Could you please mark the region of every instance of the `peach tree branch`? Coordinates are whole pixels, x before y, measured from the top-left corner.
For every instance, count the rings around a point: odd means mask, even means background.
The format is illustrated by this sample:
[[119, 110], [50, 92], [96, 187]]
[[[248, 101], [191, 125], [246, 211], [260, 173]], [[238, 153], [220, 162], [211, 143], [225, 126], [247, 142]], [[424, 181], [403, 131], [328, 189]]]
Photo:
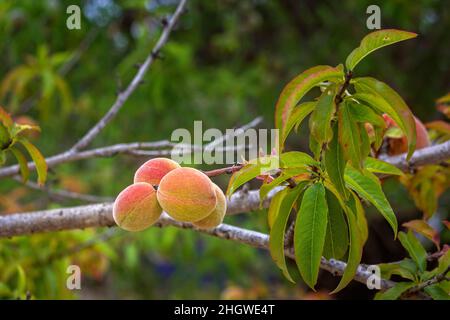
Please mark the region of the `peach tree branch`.
[[151, 52], [143, 63], [139, 68], [136, 74], [125, 90], [119, 93], [115, 102], [104, 116], [77, 142], [73, 146], [68, 152], [76, 152], [88, 146], [92, 141], [101, 131], [116, 115], [130, 96], [137, 88], [141, 83], [147, 71], [153, 63], [159, 56], [162, 48], [166, 44], [170, 34], [174, 28], [177, 22], [184, 11], [187, 0], [180, 0], [180, 1], [173, 15], [166, 22], [160, 37]]

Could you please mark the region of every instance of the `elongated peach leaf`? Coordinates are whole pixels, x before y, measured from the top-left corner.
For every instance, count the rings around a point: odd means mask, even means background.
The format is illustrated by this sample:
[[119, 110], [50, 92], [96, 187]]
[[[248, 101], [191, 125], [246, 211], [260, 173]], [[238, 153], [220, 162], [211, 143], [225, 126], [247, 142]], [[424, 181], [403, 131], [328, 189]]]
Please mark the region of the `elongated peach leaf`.
[[351, 52], [349, 56], [347, 57], [345, 65], [348, 70], [353, 70], [355, 67], [361, 60], [374, 51], [381, 48], [395, 43], [413, 38], [414, 38], [418, 35], [416, 33], [393, 29], [385, 29], [383, 30], [375, 31], [369, 34], [363, 38], [359, 46]]
[[296, 262], [302, 277], [306, 284], [313, 289], [317, 281], [321, 259], [325, 241], [327, 224], [328, 207], [326, 202], [325, 193], [325, 189], [322, 183], [315, 183], [305, 191], [297, 217], [295, 222], [294, 239], [295, 256]]
[[21, 136], [18, 140], [25, 148], [27, 150], [36, 166], [36, 168], [38, 175], [38, 182], [41, 186], [45, 183], [47, 176], [47, 165], [45, 159], [37, 148], [26, 139], [22, 137]]
[[11, 151], [17, 160], [18, 162], [22, 178], [22, 179], [24, 182], [28, 181], [29, 176], [29, 172], [28, 163], [26, 158], [20, 150], [14, 147], [11, 147], [9, 150]]
[[338, 80], [344, 78], [344, 73], [342, 67], [338, 66], [338, 67], [324, 66], [317, 66], [306, 70], [289, 82], [282, 91], [276, 105], [275, 118], [275, 127], [283, 130], [294, 108], [309, 90], [318, 85], [322, 82], [328, 80]]
[[406, 103], [398, 93], [385, 83], [370, 77], [363, 77], [354, 80], [354, 85], [357, 93], [352, 97], [354, 98], [363, 101], [373, 108], [383, 113], [387, 113], [397, 124], [402, 130], [407, 137], [408, 145], [408, 154], [407, 159], [409, 160], [415, 150], [416, 144], [416, 124], [412, 113]]
[[287, 190], [282, 198], [278, 208], [278, 212], [272, 226], [269, 239], [269, 250], [271, 254], [272, 258], [276, 264], [282, 271], [284, 275], [289, 281], [294, 282], [287, 268], [285, 258], [285, 250], [284, 246], [285, 232], [288, 219], [294, 204], [300, 195], [306, 183], [302, 183], [297, 186], [291, 190]]

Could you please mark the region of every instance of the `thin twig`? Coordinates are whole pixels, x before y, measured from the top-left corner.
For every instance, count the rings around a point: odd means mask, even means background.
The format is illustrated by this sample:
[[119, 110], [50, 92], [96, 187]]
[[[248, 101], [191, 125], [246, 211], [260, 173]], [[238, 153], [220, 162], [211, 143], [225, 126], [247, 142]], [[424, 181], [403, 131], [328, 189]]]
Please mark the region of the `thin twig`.
[[72, 147], [69, 152], [74, 153], [84, 148], [91, 143], [93, 139], [97, 136], [108, 123], [112, 120], [122, 107], [129, 97], [141, 83], [147, 71], [158, 56], [161, 50], [166, 43], [174, 27], [184, 10], [187, 0], [180, 0], [180, 1], [174, 13], [171, 17], [166, 25], [165, 25], [160, 37], [151, 52], [142, 65], [141, 65], [133, 79], [124, 91], [121, 92], [114, 103], [105, 115], [77, 142]]

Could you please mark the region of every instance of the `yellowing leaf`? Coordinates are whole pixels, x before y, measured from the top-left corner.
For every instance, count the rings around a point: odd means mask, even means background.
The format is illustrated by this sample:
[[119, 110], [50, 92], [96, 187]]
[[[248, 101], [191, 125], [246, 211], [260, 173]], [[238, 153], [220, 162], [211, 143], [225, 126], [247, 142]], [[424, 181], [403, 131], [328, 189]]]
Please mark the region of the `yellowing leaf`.
[[36, 170], [38, 174], [38, 183], [42, 185], [45, 183], [47, 175], [47, 165], [45, 159], [37, 148], [26, 139], [21, 137], [18, 140], [25, 148], [27, 150], [36, 166]]
[[405, 227], [411, 230], [421, 234], [433, 242], [440, 251], [440, 239], [439, 232], [432, 228], [426, 221], [422, 220], [412, 220], [402, 224]]

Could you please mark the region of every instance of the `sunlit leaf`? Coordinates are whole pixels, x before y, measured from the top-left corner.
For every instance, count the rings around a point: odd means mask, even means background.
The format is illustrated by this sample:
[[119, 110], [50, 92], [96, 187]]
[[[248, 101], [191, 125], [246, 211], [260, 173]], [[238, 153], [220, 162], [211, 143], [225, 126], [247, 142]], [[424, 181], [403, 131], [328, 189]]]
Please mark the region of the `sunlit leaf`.
[[260, 193], [260, 201], [262, 204], [262, 202], [266, 197], [269, 192], [287, 180], [295, 176], [297, 176], [304, 173], [308, 173], [309, 171], [307, 169], [303, 168], [290, 168], [286, 169], [283, 169], [281, 174], [279, 176], [269, 183], [264, 183], [261, 187], [259, 191]]
[[247, 182], [255, 178], [260, 175], [279, 168], [279, 159], [275, 156], [265, 156], [257, 159], [251, 160], [248, 164], [238, 171], [234, 173], [230, 179], [228, 186], [227, 193], [228, 196], [232, 195], [238, 188]]
[[399, 176], [403, 175], [403, 172], [399, 169], [391, 164], [376, 158], [369, 157], [365, 159], [364, 168], [371, 172], [376, 173], [391, 175], [399, 175]]
[[281, 154], [280, 157], [281, 163], [281, 167], [286, 168], [299, 167], [312, 166], [316, 166], [320, 164], [309, 155], [303, 152], [295, 151], [289, 151], [291, 152], [286, 152]]
[[295, 223], [294, 240], [295, 256], [297, 265], [303, 279], [307, 285], [314, 289], [318, 276], [319, 268], [325, 241], [326, 233], [328, 209], [325, 196], [325, 189], [322, 183], [315, 183], [305, 191]]
[[353, 70], [358, 63], [365, 57], [369, 54], [376, 50], [389, 45], [402, 41], [416, 37], [418, 35], [415, 33], [393, 29], [385, 29], [383, 30], [375, 31], [369, 34], [362, 39], [360, 44], [358, 48], [354, 49], [347, 58], [345, 64], [347, 69]]
[[271, 229], [279, 213], [279, 210], [282, 202], [285, 196], [289, 193], [289, 189], [285, 188], [275, 194], [273, 198], [271, 200], [268, 210], [268, 224]]

